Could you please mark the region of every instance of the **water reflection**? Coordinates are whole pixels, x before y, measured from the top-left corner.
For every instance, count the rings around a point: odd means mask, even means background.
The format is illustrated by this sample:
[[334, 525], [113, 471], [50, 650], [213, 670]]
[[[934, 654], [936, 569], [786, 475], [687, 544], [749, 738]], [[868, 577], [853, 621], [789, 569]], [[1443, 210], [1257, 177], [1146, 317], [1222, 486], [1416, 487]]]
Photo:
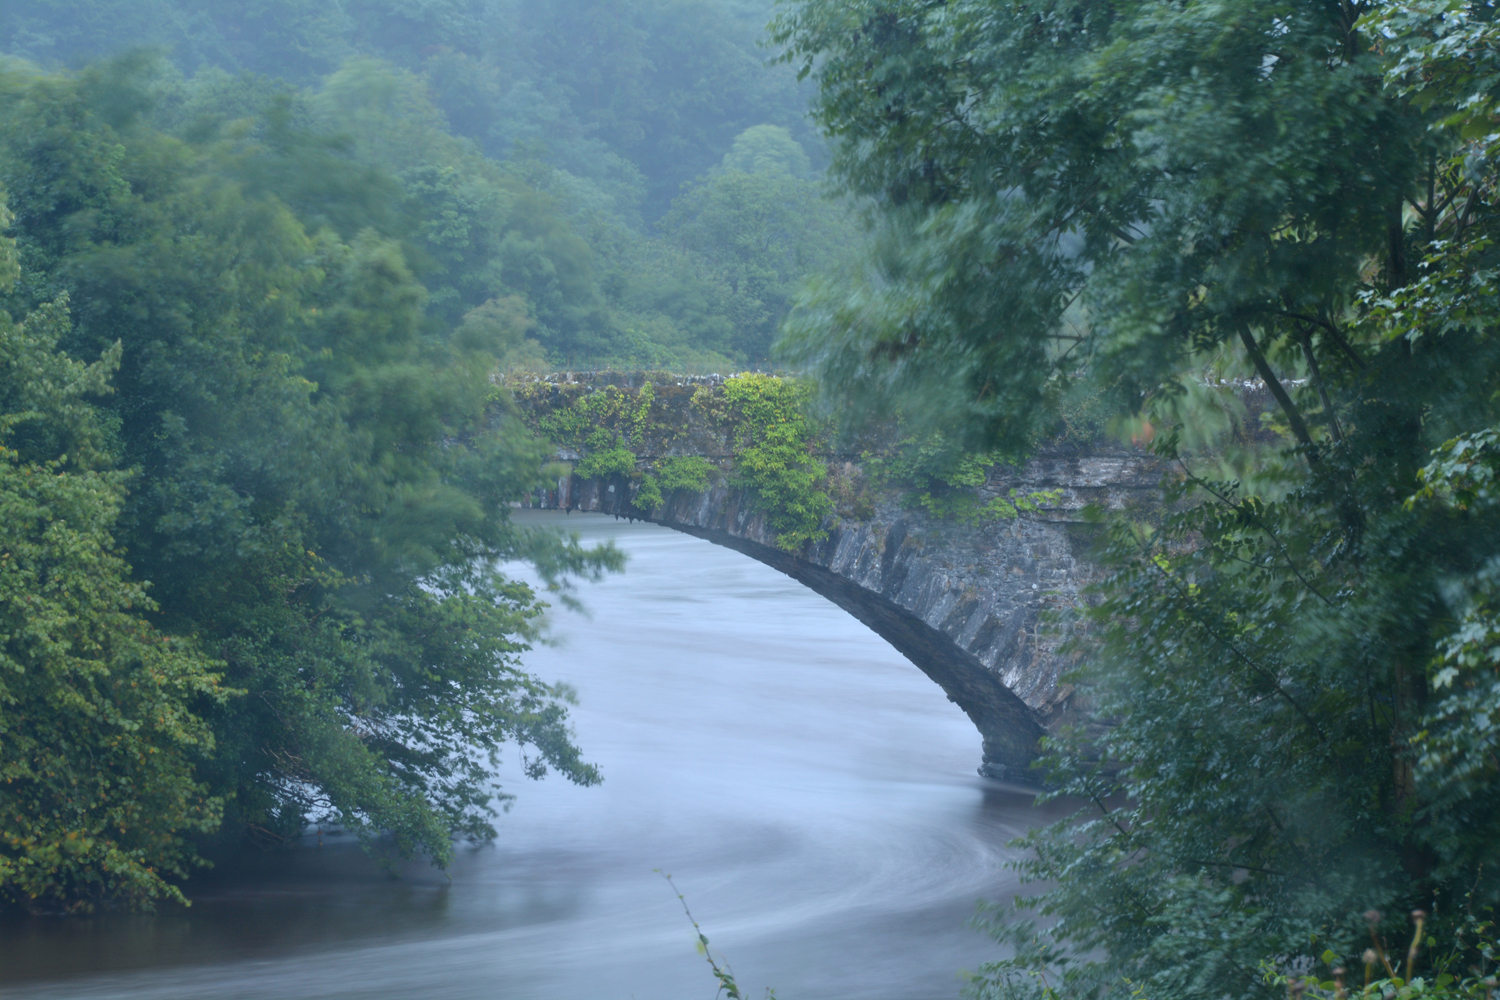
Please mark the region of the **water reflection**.
[[857, 997], [905, 1000], [958, 996], [957, 971], [994, 955], [993, 944], [967, 926], [978, 898], [1005, 898], [1015, 891], [1003, 844], [1039, 820], [1029, 798], [976, 777], [980, 737], [940, 690], [863, 626], [784, 576], [725, 549], [653, 526], [575, 514], [564, 523], [593, 539], [613, 538], [632, 554], [629, 572], [583, 592], [591, 615], [554, 614], [558, 646], [534, 650], [528, 662], [543, 677], [571, 681], [581, 694], [575, 720], [580, 742], [607, 779], [598, 789], [523, 780], [512, 760], [501, 779], [520, 796], [495, 845], [462, 850], [450, 874], [404, 864], [395, 879], [356, 847], [338, 841], [250, 859], [197, 881], [191, 912], [71, 923], [31, 920], [6, 924], [0, 965], [5, 997], [259, 998], [284, 997], [708, 998], [716, 986], [693, 948], [691, 931], [656, 868], [671, 871], [709, 935], [753, 992], [772, 985], [784, 1000]]

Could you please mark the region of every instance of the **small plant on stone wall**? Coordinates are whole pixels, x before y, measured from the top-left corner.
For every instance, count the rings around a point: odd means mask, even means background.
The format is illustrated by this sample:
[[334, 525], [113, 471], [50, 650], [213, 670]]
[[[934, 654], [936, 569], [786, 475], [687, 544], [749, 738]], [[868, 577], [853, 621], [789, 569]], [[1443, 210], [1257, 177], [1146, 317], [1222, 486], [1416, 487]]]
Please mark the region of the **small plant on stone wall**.
[[[818, 433], [806, 410], [811, 386], [793, 379], [748, 372], [725, 380], [721, 386], [699, 386], [689, 404], [697, 417], [723, 434], [734, 463], [730, 484], [751, 494], [781, 548], [792, 551], [826, 536], [821, 523], [835, 510], [827, 488], [828, 470], [814, 453]], [[660, 507], [678, 490], [701, 492], [719, 472], [712, 463], [696, 455], [666, 458], [656, 470], [648, 473], [636, 455], [645, 447], [660, 447], [681, 433], [681, 426], [669, 426], [650, 381], [634, 391], [613, 386], [583, 390], [544, 383], [520, 385], [515, 390], [518, 400], [542, 415], [536, 418], [537, 429], [554, 443], [580, 453], [572, 474], [584, 479], [623, 475], [639, 483], [632, 504], [645, 512]]]
[[866, 453], [862, 459], [871, 478], [878, 486], [904, 488], [903, 501], [907, 506], [922, 509], [935, 518], [976, 525], [991, 521], [1013, 519], [1023, 512], [1034, 512], [1061, 499], [1061, 489], [1025, 492], [1012, 488], [1006, 495], [982, 499], [977, 491], [987, 483], [990, 469], [1003, 463], [1003, 457], [997, 454], [967, 452], [937, 433], [906, 437], [884, 454]]
[[657, 508], [678, 491], [701, 493], [709, 488], [711, 480], [719, 474], [719, 470], [710, 462], [700, 456], [675, 456], [664, 459], [655, 473], [644, 475], [634, 501], [635, 507], [647, 511]]
[[869, 477], [851, 461], [829, 466], [827, 485], [827, 490], [834, 502], [837, 516], [863, 521], [871, 520], [875, 514], [875, 502], [871, 491]]
[[[563, 406], [555, 408], [537, 420], [538, 429], [553, 442], [578, 451], [581, 455], [572, 472], [584, 479], [622, 475], [634, 478], [638, 475], [637, 458], [631, 447], [638, 448], [654, 429], [651, 415], [656, 393], [648, 380], [637, 392], [613, 386], [587, 392]], [[520, 389], [539, 396], [542, 391], [532, 385]], [[546, 383], [538, 383], [549, 393], [555, 390]]]

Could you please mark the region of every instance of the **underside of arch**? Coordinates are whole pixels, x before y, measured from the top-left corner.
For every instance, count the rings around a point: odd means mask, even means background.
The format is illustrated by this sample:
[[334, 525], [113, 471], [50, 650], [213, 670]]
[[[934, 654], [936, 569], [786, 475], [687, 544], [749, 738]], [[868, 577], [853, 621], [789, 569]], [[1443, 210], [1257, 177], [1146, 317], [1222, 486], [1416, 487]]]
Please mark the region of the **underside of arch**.
[[955, 644], [952, 639], [907, 610], [833, 572], [780, 549], [723, 532], [674, 521], [650, 519], [655, 523], [730, 548], [780, 571], [842, 608], [892, 645], [939, 686], [969, 716], [983, 737], [983, 775], [1014, 783], [1037, 785], [1038, 777], [1030, 766], [1038, 751], [1038, 741], [1046, 732], [1033, 711], [975, 656]]

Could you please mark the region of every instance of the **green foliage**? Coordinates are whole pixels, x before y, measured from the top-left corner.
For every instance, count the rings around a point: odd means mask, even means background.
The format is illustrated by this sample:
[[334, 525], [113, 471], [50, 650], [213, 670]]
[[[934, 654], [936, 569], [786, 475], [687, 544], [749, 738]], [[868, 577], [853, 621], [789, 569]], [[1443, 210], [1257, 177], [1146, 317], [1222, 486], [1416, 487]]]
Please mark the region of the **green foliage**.
[[[1408, 982], [1398, 977], [1374, 980], [1355, 995], [1403, 1000], [1420, 997], [1445, 998], [1463, 998], [1467, 1000], [1490, 1000], [1494, 987], [1488, 979], [1475, 976], [1459, 977], [1447, 972], [1430, 977], [1417, 976]], [[1341, 993], [1336, 979], [1319, 979], [1315, 977], [1275, 976], [1270, 984], [1277, 987], [1298, 986], [1302, 995], [1312, 998], [1336, 998], [1351, 995], [1346, 992]]]
[[[1493, 923], [1467, 918], [1452, 938], [1441, 943], [1428, 930], [1428, 913], [1418, 910], [1412, 913], [1414, 927], [1403, 963], [1400, 955], [1389, 950], [1385, 939], [1376, 929], [1382, 917], [1378, 911], [1368, 911], [1363, 915], [1370, 926], [1370, 946], [1363, 954], [1363, 985], [1355, 988], [1354, 995], [1365, 997], [1411, 998], [1416, 997], [1469, 998], [1491, 1000], [1496, 984], [1494, 972], [1500, 953], [1493, 936]], [[1288, 975], [1268, 961], [1262, 967], [1268, 985], [1286, 988], [1290, 993], [1333, 1000], [1344, 1000], [1351, 995], [1351, 976], [1333, 952], [1325, 951], [1320, 959], [1333, 978], [1323, 979], [1315, 975]], [[1418, 974], [1418, 959], [1426, 957], [1427, 974]], [[1464, 969], [1463, 963], [1470, 958], [1478, 958]]]
[[913, 507], [919, 507], [935, 518], [950, 519], [973, 526], [989, 521], [1016, 518], [1020, 512], [1034, 512], [1061, 499], [1061, 490], [1033, 491], [1025, 494], [1013, 487], [1005, 496], [997, 495], [985, 500], [976, 491], [988, 482], [990, 469], [1004, 463], [1000, 454], [969, 454], [935, 433], [921, 437], [909, 437], [899, 442], [885, 455], [866, 454], [863, 462], [872, 481], [881, 485], [895, 484], [906, 488], [904, 502]]
[[[194, 775], [194, 764], [214, 749], [214, 736], [195, 709], [224, 701], [217, 665], [190, 639], [161, 634], [146, 618], [156, 607], [143, 584], [132, 580], [114, 536], [129, 476], [107, 468], [110, 421], [87, 400], [109, 392], [108, 378], [121, 359], [118, 343], [93, 364], [78, 363], [56, 349], [69, 328], [65, 296], [16, 323], [0, 311], [0, 778], [0, 896], [38, 910], [87, 911], [104, 902], [145, 907], [158, 900], [183, 900], [169, 878], [186, 876], [195, 858], [185, 838], [216, 826], [223, 805]], [[0, 240], [0, 288], [9, 288], [19, 273], [8, 241]], [[0, 206], [0, 225], [10, 219]]]
[[[367, 226], [398, 242], [427, 289], [423, 313], [446, 328], [459, 324], [464, 317], [497, 301], [517, 316], [500, 321], [513, 328], [518, 324], [539, 349], [561, 354], [602, 351], [611, 337], [590, 247], [573, 229], [556, 200], [477, 152], [470, 143], [450, 133], [422, 78], [374, 59], [352, 59], [324, 80], [321, 90], [264, 99], [250, 114], [261, 119], [253, 130], [230, 117], [228, 105], [238, 104], [234, 87], [201, 100], [193, 129], [218, 129], [233, 146], [237, 173], [255, 189], [274, 193], [309, 223], [328, 223], [349, 240]], [[196, 81], [183, 87], [194, 95], [205, 89]]]
[[702, 492], [707, 489], [712, 479], [718, 475], [718, 469], [708, 460], [698, 456], [673, 456], [662, 460], [657, 473], [661, 488], [669, 494], [675, 491]]
[[672, 456], [662, 460], [656, 473], [644, 476], [633, 502], [638, 507], [644, 510], [652, 510], [665, 503], [666, 498], [681, 490], [693, 493], [701, 493], [707, 489], [711, 480], [718, 472], [717, 468], [707, 460], [698, 456]]
[[601, 430], [590, 436], [588, 443], [591, 452], [577, 463], [574, 470], [576, 474], [582, 478], [606, 478], [616, 475], [629, 475], [636, 470], [636, 458], [633, 452], [618, 443], [618, 438], [611, 443]]
[[[789, 152], [777, 144], [765, 150], [766, 136], [745, 135], [725, 159], [726, 167], [678, 197], [657, 225], [668, 239], [686, 252], [703, 278], [728, 292], [724, 304], [735, 328], [731, 349], [758, 361], [769, 357], [772, 340], [802, 279], [809, 274], [837, 267], [859, 240], [847, 212], [822, 197], [818, 182], [798, 175]], [[735, 162], [762, 168], [752, 173], [732, 167]]]
[[[445, 327], [489, 301], [523, 297], [533, 346], [503, 360], [508, 370], [610, 366], [725, 372], [763, 358], [795, 284], [827, 248], [847, 246], [846, 223], [815, 197], [810, 159], [822, 151], [803, 113], [805, 96], [790, 68], [767, 65], [759, 46], [771, 0], [661, 0], [624, 4], [609, 0], [447, 0], [417, 4], [364, 0], [330, 6], [302, 0], [272, 0], [229, 12], [195, 0], [17, 0], [0, 11], [0, 51], [51, 70], [146, 47], [161, 53], [142, 92], [142, 58], [103, 89], [167, 131], [201, 140], [214, 133], [235, 150], [240, 180], [278, 195], [312, 231], [327, 223], [348, 240], [364, 225], [400, 241], [429, 294], [425, 310]], [[738, 246], [725, 256], [647, 232], [688, 185], [703, 181], [725, 158], [750, 174], [781, 170], [791, 188], [751, 200], [796, 204], [774, 248]]]
[[664, 504], [665, 500], [659, 481], [656, 476], [648, 473], [642, 476], [641, 482], [632, 501], [639, 510], [652, 511]]
[[510, 18], [495, 24], [485, 57], [494, 69], [543, 99], [536, 110], [517, 108], [511, 119], [496, 122], [497, 139], [542, 141], [564, 168], [577, 177], [596, 177], [611, 157], [629, 161], [645, 182], [640, 199], [646, 219], [659, 217], [686, 183], [718, 164], [736, 136], [752, 126], [767, 124], [788, 128], [798, 140], [816, 140], [803, 116], [805, 100], [792, 71], [767, 67], [759, 44], [771, 4], [659, 0], [623, 5], [605, 0], [525, 0]]
[[[1500, 559], [1491, 556], [1445, 581], [1448, 601], [1457, 618], [1446, 625], [1427, 669], [1431, 700], [1422, 729], [1412, 736], [1416, 778], [1433, 791], [1431, 809], [1438, 822], [1455, 832], [1447, 849], [1482, 865], [1498, 861], [1491, 842], [1463, 835], [1466, 828], [1492, 829], [1500, 819], [1493, 805], [1500, 790], [1500, 765], [1495, 752], [1500, 736]], [[1457, 437], [1435, 451], [1434, 460], [1419, 473], [1423, 488], [1407, 502], [1408, 508], [1445, 511], [1460, 523], [1486, 531], [1500, 509], [1494, 487], [1500, 468], [1500, 433], [1493, 427]]]
[[952, 519], [971, 526], [994, 520], [1013, 519], [1021, 512], [1037, 512], [1045, 504], [1056, 501], [1062, 495], [1060, 490], [1040, 491], [1024, 494], [1013, 487], [1006, 496], [997, 496], [983, 502], [969, 494], [961, 493], [939, 496], [928, 493], [918, 495], [919, 504], [937, 519]]
[[546, 369], [546, 357], [539, 343], [526, 335], [536, 324], [527, 316], [525, 299], [517, 294], [489, 300], [466, 313], [454, 333], [455, 344], [461, 349], [473, 353], [494, 355], [498, 359], [502, 372], [527, 371], [535, 373]]
[[779, 546], [791, 552], [827, 537], [820, 524], [833, 510], [833, 501], [821, 487], [827, 473], [824, 464], [812, 455], [814, 427], [806, 410], [810, 389], [804, 381], [750, 373], [725, 380], [722, 391], [734, 419], [735, 467], [731, 477], [731, 485], [753, 491]]
[[[1080, 370], [1121, 409], [1135, 410], [1146, 395], [1182, 374], [1196, 356], [1256, 342], [1276, 358], [1308, 335], [1333, 341], [1373, 254], [1384, 257], [1405, 194], [1413, 191], [1425, 159], [1421, 116], [1380, 90], [1381, 64], [1343, 13], [1309, 4], [1094, 5], [1058, 0], [1037, 8], [999, 10], [984, 0], [934, 6], [897, 0], [851, 5], [829, 0], [807, 0], [787, 7], [772, 30], [786, 55], [820, 84], [813, 115], [835, 140], [832, 174], [849, 195], [869, 200], [878, 218], [878, 244], [860, 274], [810, 295], [788, 338], [789, 355], [840, 389], [839, 415], [906, 413], [935, 427], [961, 429], [978, 449], [1021, 450], [1057, 420], [1047, 389], [1053, 378]], [[1392, 258], [1399, 281], [1414, 271], [1400, 252]], [[1069, 318], [1079, 313], [1109, 321], [1080, 325]]]
[[[817, 428], [806, 411], [811, 388], [800, 380], [747, 372], [724, 380], [721, 388], [699, 386], [688, 404], [713, 433], [721, 433], [734, 461], [729, 485], [750, 492], [781, 546], [791, 552], [823, 537], [822, 520], [833, 512], [833, 503], [825, 488], [828, 469], [816, 456]], [[719, 471], [711, 462], [699, 456], [668, 456], [661, 460], [654, 473], [645, 471], [636, 453], [645, 448], [667, 449], [685, 430], [690, 415], [660, 403], [649, 380], [636, 392], [610, 385], [602, 388], [562, 386], [541, 382], [519, 384], [515, 393], [537, 408], [539, 430], [557, 444], [581, 453], [572, 470], [580, 478], [627, 476], [640, 482], [632, 504], [644, 512], [660, 507], [676, 490], [703, 491]]]
[[724, 171], [751, 174], [783, 174], [802, 179], [811, 173], [810, 162], [804, 150], [787, 129], [774, 125], [757, 125], [745, 130], [737, 137], [721, 163]]
[[[1005, 937], [1043, 941], [996, 968], [997, 984], [1040, 964], [1073, 971], [1067, 995], [1125, 995], [1124, 980], [1143, 985], [1147, 995], [1258, 995], [1256, 968], [1265, 957], [1330, 949], [1346, 960], [1360, 945], [1348, 917], [1366, 907], [1407, 908], [1436, 893], [1444, 910], [1452, 905], [1448, 877], [1473, 886], [1472, 850], [1488, 851], [1489, 836], [1457, 833], [1430, 813], [1442, 786], [1417, 786], [1405, 743], [1421, 724], [1421, 667], [1439, 618], [1437, 566], [1479, 538], [1443, 524], [1443, 517], [1411, 518], [1384, 500], [1402, 470], [1365, 463], [1341, 471], [1335, 491], [1313, 483], [1279, 501], [1238, 494], [1234, 484], [1187, 477], [1158, 527], [1113, 526], [1104, 559], [1112, 571], [1091, 614], [1100, 636], [1086, 680], [1092, 710], [1118, 721], [1092, 750], [1063, 739], [1045, 758], [1062, 792], [1092, 803], [1072, 820], [1033, 832], [1023, 841], [1033, 852], [1019, 867], [1027, 879], [1051, 879], [1065, 869], [1089, 888], [1048, 892], [1017, 905], [1055, 923], [1044, 932], [1021, 920], [1004, 928]], [[1354, 504], [1368, 514], [1359, 562], [1342, 557], [1349, 544], [1339, 525]], [[1190, 956], [1168, 946], [1176, 933], [1200, 939]], [[1470, 809], [1475, 833], [1489, 823]], [[1195, 493], [1211, 500], [1184, 505]], [[1107, 960], [1086, 957], [1104, 947]]]
[[[1422, 0], [1342, 7], [1309, 3], [927, 3], [803, 0], [787, 7], [774, 30], [787, 55], [821, 86], [814, 114], [835, 141], [832, 172], [847, 193], [871, 204], [879, 236], [861, 275], [808, 295], [787, 344], [817, 377], [834, 418], [906, 417], [915, 433], [941, 431], [957, 450], [932, 472], [964, 482], [979, 474], [962, 455], [1020, 454], [1059, 427], [1129, 429], [1168, 462], [1162, 515], [1145, 524], [1110, 518], [1099, 553], [1105, 569], [1087, 630], [1073, 644], [1083, 704], [1107, 725], [1049, 740], [1044, 761], [1057, 793], [1083, 805], [1072, 818], [1023, 837], [1022, 875], [1040, 890], [995, 913], [994, 930], [1014, 951], [975, 980], [978, 996], [1226, 998], [1278, 996], [1262, 965], [1356, 964], [1367, 932], [1361, 911], [1429, 910], [1439, 937], [1498, 904], [1494, 587], [1500, 539], [1491, 493], [1500, 347], [1496, 337], [1495, 17], [1487, 5]], [[1437, 988], [1430, 955], [1393, 989]], [[1484, 957], [1472, 936], [1457, 947], [1459, 969]]]
[[1296, 992], [1311, 999], [1341, 1000], [1350, 996], [1387, 998], [1391, 1000], [1426, 997], [1472, 1000], [1490, 1000], [1494, 991], [1494, 977], [1456, 975], [1449, 972], [1440, 972], [1429, 976], [1418, 975], [1408, 980], [1398, 976], [1374, 978], [1352, 995], [1342, 983], [1342, 977], [1322, 979], [1316, 976], [1297, 977], [1280, 974], [1268, 974], [1269, 985], [1278, 988], [1295, 988]]
[[[117, 392], [95, 404], [101, 416], [66, 452], [133, 471], [94, 488], [101, 510], [66, 522], [80, 533], [78, 560], [94, 546], [101, 609], [132, 609], [164, 638], [154, 657], [132, 653], [160, 691], [130, 689], [151, 706], [189, 698], [202, 720], [163, 709], [137, 739], [157, 742], [162, 789], [130, 798], [117, 783], [107, 795], [151, 843], [130, 855], [158, 879], [185, 870], [193, 853], [177, 831], [212, 829], [222, 801], [231, 840], [248, 830], [285, 838], [314, 818], [338, 821], [366, 835], [388, 830], [402, 849], [447, 861], [453, 836], [492, 836], [490, 764], [501, 741], [531, 747], [533, 777], [551, 768], [584, 785], [599, 779], [568, 738], [564, 692], [525, 674], [519, 663], [543, 603], [490, 569], [508, 559], [530, 559], [550, 582], [619, 565], [619, 555], [511, 525], [508, 505], [541, 482], [547, 451], [496, 400], [489, 376], [526, 330], [526, 313], [513, 298], [489, 299], [464, 312], [457, 331], [436, 321], [412, 260], [421, 257], [379, 205], [390, 179], [329, 156], [327, 200], [289, 182], [299, 148], [273, 120], [262, 135], [174, 139], [120, 108], [131, 83], [106, 66], [73, 77], [0, 78], [0, 177], [10, 186], [22, 269], [9, 303], [43, 317], [61, 314], [46, 302], [66, 292], [76, 323], [57, 337], [71, 355], [118, 357]], [[81, 827], [96, 847], [54, 890], [65, 904], [125, 870], [104, 837]], [[16, 446], [54, 449], [72, 419], [67, 410], [15, 425]], [[219, 700], [184, 658], [200, 647], [243, 698]], [[45, 534], [51, 516], [33, 493], [13, 510], [15, 531]], [[132, 887], [111, 890], [130, 904], [170, 891], [140, 875]], [[49, 742], [76, 772], [88, 740]], [[110, 526], [135, 561], [128, 579], [104, 534]], [[67, 566], [68, 552], [43, 549], [38, 565]], [[304, 222], [298, 208], [312, 201], [326, 210]]]
[[[654, 400], [654, 389], [648, 381], [636, 394], [613, 386], [586, 393], [566, 407], [555, 410], [540, 419], [540, 430], [555, 442], [577, 449], [582, 454], [573, 472], [583, 478], [605, 478], [615, 475], [631, 476], [636, 472], [637, 459], [629, 444], [639, 444], [651, 428], [651, 412]], [[541, 389], [546, 383], [536, 383], [534, 389]]]
[[[157, 810], [133, 826], [155, 846], [121, 846], [156, 882], [106, 852], [101, 834], [38, 899], [150, 902], [193, 863], [186, 835], [205, 836], [223, 808], [226, 837], [286, 838], [311, 818], [329, 819], [445, 861], [454, 836], [491, 836], [490, 756], [503, 740], [528, 745], [533, 776], [550, 768], [586, 785], [599, 778], [568, 739], [564, 693], [520, 669], [542, 601], [482, 567], [529, 558], [553, 586], [618, 565], [620, 556], [511, 525], [508, 506], [542, 483], [548, 452], [515, 418], [492, 375], [589, 361], [638, 359], [720, 370], [762, 355], [794, 284], [844, 223], [812, 195], [811, 138], [791, 72], [766, 66], [754, 46], [765, 11], [753, 3], [458, 2], [313, 4], [282, 0], [223, 11], [192, 0], [18, 0], [0, 12], [0, 177], [11, 193], [18, 258], [0, 253], [0, 308], [57, 330], [56, 356], [118, 358], [117, 393], [85, 406], [68, 394], [3, 428], [18, 470], [51, 468], [58, 494], [15, 493], [14, 538], [63, 538], [47, 519], [93, 490], [97, 508], [68, 518], [99, 579], [95, 630], [163, 649], [132, 666], [92, 652], [100, 679], [155, 669], [139, 704], [175, 705], [176, 728], [131, 730], [157, 750], [156, 800], [118, 796], [119, 809]], [[629, 407], [548, 431], [578, 436], [579, 474], [640, 476], [631, 449], [646, 433], [669, 439], [647, 391]], [[644, 232], [688, 182], [725, 158], [749, 170], [751, 202], [686, 203], [679, 239]], [[706, 484], [706, 468], [667, 461], [642, 485], [648, 497]], [[687, 230], [738, 238], [735, 219], [768, 221], [723, 255]], [[38, 541], [37, 567], [67, 560]], [[92, 63], [123, 45], [158, 49]], [[124, 721], [147, 711], [113, 693]], [[221, 699], [214, 675], [245, 697]], [[86, 746], [58, 729], [57, 746]]]
[[566, 720], [566, 691], [525, 674], [519, 661], [542, 608], [528, 587], [473, 571], [448, 574], [438, 592], [417, 586], [380, 605], [378, 617], [335, 608], [317, 624], [267, 608], [223, 648], [232, 665], [256, 662], [249, 698], [253, 724], [234, 733], [247, 741], [236, 749], [298, 783], [265, 807], [276, 814], [325, 815], [366, 839], [389, 831], [404, 854], [423, 848], [441, 865], [451, 859], [454, 835], [487, 841], [496, 835], [488, 819], [497, 798], [491, 775], [504, 742], [533, 748], [536, 756], [525, 758], [528, 777], [541, 778], [552, 766], [575, 783], [592, 785], [601, 777], [572, 744]]
[[[669, 886], [682, 904], [684, 911], [696, 934], [699, 953], [705, 958], [719, 987], [715, 996], [723, 995], [728, 1000], [745, 1000], [745, 996], [739, 987], [727, 962], [715, 957], [710, 948], [709, 940], [701, 927], [692, 915], [684, 896], [678, 892], [670, 874], [662, 873]], [[774, 990], [768, 988], [766, 992], [766, 1000], [775, 1000]]]

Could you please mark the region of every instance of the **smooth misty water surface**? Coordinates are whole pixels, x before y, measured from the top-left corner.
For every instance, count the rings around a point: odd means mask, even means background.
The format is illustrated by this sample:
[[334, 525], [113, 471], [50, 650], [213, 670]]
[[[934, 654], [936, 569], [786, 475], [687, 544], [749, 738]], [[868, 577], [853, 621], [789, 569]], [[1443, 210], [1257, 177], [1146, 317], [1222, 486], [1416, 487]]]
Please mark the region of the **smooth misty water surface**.
[[197, 878], [187, 889], [197, 904], [185, 913], [75, 921], [29, 920], [0, 924], [0, 998], [471, 998], [571, 1000], [710, 1000], [716, 987], [676, 899], [653, 868], [671, 872], [717, 951], [726, 955], [749, 996], [774, 986], [781, 1000], [925, 1000], [959, 995], [958, 972], [997, 955], [993, 942], [969, 926], [978, 899], [1009, 899], [1016, 889], [1003, 844], [1043, 818], [1026, 795], [978, 778], [981, 739], [963, 714], [917, 669], [858, 622], [790, 579], [737, 553], [658, 527], [592, 515], [522, 512], [527, 520], [565, 524], [593, 542], [612, 538], [631, 555], [627, 572], [581, 590], [589, 616], [558, 610], [551, 617], [559, 646], [537, 649], [526, 658], [533, 673], [574, 684], [581, 700], [573, 719], [586, 757], [602, 766], [605, 784], [585, 790], [556, 779], [527, 782], [510, 759], [500, 778], [518, 798], [491, 846], [462, 849], [449, 875], [410, 863], [394, 878], [344, 837], [254, 859]]

